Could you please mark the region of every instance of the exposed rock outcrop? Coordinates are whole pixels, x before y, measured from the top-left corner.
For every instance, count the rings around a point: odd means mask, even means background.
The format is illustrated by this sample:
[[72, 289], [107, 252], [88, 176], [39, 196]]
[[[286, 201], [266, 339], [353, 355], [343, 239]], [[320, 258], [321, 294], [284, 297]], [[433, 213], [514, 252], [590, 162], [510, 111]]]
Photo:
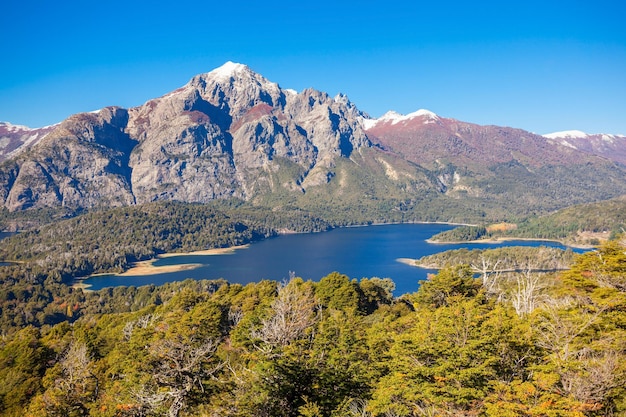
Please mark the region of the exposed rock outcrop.
[[361, 112], [342, 94], [333, 97], [311, 88], [298, 93], [284, 89], [243, 65], [229, 62], [211, 72], [195, 76], [183, 87], [132, 109], [109, 107], [93, 113], [76, 114], [56, 126], [36, 130], [0, 123], [0, 158], [9, 156], [0, 166], [0, 204], [11, 210], [53, 206], [76, 208], [138, 204], [158, 200], [201, 202], [232, 197], [272, 205], [288, 204], [315, 209], [326, 206], [406, 212], [435, 198], [444, 198], [439, 207], [461, 207], [456, 211], [470, 210], [478, 216], [490, 211], [496, 215], [562, 208], [566, 205], [614, 197], [626, 193], [626, 168], [609, 155], [623, 155], [623, 137], [601, 138], [605, 147], [566, 143], [563, 138], [547, 138], [518, 129], [494, 126], [481, 126], [441, 117], [424, 109], [405, 116], [390, 112], [376, 121]]
[[[74, 115], [56, 127], [29, 152], [8, 161], [0, 171], [3, 204], [11, 210], [42, 206], [92, 207], [102, 205], [123, 205], [165, 199], [193, 202], [205, 202], [218, 198], [234, 197], [248, 199], [279, 186], [292, 191], [304, 192], [306, 188], [328, 182], [336, 158], [348, 158], [355, 149], [372, 146], [357, 120], [361, 115], [346, 97], [336, 100], [323, 93], [310, 89], [299, 94], [283, 89], [243, 65], [230, 62], [215, 70], [195, 77], [184, 87], [132, 109], [106, 108], [99, 112]], [[275, 185], [274, 174], [287, 168], [296, 175], [290, 180]]]

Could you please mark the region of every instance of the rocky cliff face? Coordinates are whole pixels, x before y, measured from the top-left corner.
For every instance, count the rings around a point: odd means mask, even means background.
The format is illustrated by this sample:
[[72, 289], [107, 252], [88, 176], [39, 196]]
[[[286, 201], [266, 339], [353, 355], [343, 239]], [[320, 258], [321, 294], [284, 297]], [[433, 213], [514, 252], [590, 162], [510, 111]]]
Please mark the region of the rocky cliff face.
[[[86, 207], [130, 205], [165, 199], [199, 203], [229, 197], [273, 205], [289, 204], [321, 210], [328, 206], [365, 211], [377, 208], [405, 213], [439, 197], [447, 199], [437, 207], [453, 207], [478, 213], [502, 210], [543, 210], [626, 194], [625, 166], [597, 156], [596, 148], [585, 150], [556, 138], [545, 138], [522, 130], [493, 126], [480, 126], [441, 117], [424, 110], [405, 116], [391, 112], [376, 121], [363, 114], [343, 95], [332, 97], [311, 88], [298, 93], [286, 90], [242, 65], [229, 62], [214, 71], [194, 77], [187, 85], [133, 109], [106, 108], [98, 112], [74, 115], [60, 124], [39, 131], [0, 123], [0, 164], [0, 204], [13, 211], [46, 206]], [[613, 147], [609, 154], [620, 155]]]
[[101, 111], [97, 114], [79, 114], [71, 117], [59, 125], [36, 145], [3, 164], [0, 173], [0, 195], [4, 200], [4, 205], [11, 210], [48, 206], [90, 207], [102, 205], [108, 206], [131, 204], [135, 202], [131, 189], [128, 157], [135, 143], [124, 131], [128, 118], [128, 111], [117, 108], [109, 108]]
[[[358, 120], [360, 114], [344, 96], [334, 99], [325, 94], [311, 89], [298, 93], [283, 89], [241, 64], [228, 63], [214, 71], [194, 77], [187, 85], [169, 94], [132, 109], [108, 108], [96, 113], [75, 115], [60, 124], [28, 151], [6, 162], [0, 171], [0, 197], [11, 211], [41, 206], [91, 207], [101, 205], [121, 205], [168, 199], [195, 202], [205, 202], [216, 198], [235, 197], [249, 199], [278, 187], [299, 192], [330, 181], [335, 158], [348, 158], [356, 149], [372, 146]], [[283, 183], [275, 184], [275, 173], [285, 169], [295, 174]]]
[[[356, 118], [345, 104], [314, 90], [306, 90], [299, 94], [285, 90], [242, 65], [228, 63], [212, 72], [194, 77], [186, 86], [172, 93], [131, 110], [127, 130], [130, 136], [140, 142], [131, 154], [132, 186], [139, 203], [163, 198], [199, 202], [231, 196], [247, 199], [278, 186], [303, 192], [307, 186], [314, 186], [326, 182], [335, 157], [349, 157], [353, 149], [371, 145]], [[298, 174], [286, 183], [275, 185], [272, 180], [272, 174], [288, 166]]]

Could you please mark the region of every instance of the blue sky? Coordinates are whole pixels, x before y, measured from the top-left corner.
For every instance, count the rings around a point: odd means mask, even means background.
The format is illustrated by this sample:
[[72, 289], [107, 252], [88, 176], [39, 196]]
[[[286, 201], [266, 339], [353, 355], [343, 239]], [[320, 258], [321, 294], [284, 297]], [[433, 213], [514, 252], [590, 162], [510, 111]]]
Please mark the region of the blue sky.
[[626, 7], [621, 0], [571, 1], [429, 1], [335, 1], [283, 2], [274, 0], [258, 1], [155, 1], [111, 0], [103, 2], [8, 0], [0, 9], [0, 120], [36, 127], [58, 122], [74, 113], [98, 109], [110, 105], [133, 107], [185, 84], [193, 75], [209, 71], [228, 61], [242, 62], [283, 87], [299, 90], [310, 87], [335, 95], [342, 91], [361, 109], [375, 118], [392, 109], [405, 114], [424, 107], [442, 116], [475, 123], [516, 127], [540, 133], [577, 129], [590, 133], [626, 133]]

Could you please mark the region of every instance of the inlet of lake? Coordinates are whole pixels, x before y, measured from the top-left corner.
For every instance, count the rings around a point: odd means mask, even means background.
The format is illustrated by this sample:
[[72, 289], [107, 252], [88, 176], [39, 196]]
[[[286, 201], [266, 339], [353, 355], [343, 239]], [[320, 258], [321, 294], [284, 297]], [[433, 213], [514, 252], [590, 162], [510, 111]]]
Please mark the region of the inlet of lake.
[[417, 291], [420, 280], [426, 280], [428, 274], [437, 272], [400, 263], [399, 258], [418, 258], [443, 251], [462, 248], [481, 249], [505, 246], [546, 246], [568, 248], [558, 243], [547, 241], [509, 241], [493, 244], [482, 243], [446, 244], [433, 244], [425, 241], [435, 234], [456, 227], [448, 224], [390, 224], [372, 226], [339, 228], [326, 232], [302, 234], [288, 234], [252, 243], [246, 248], [236, 250], [231, 253], [216, 255], [198, 255], [190, 254], [161, 258], [153, 262], [154, 266], [186, 264], [201, 264], [198, 268], [166, 273], [140, 276], [101, 275], [88, 278], [84, 282], [92, 290], [116, 286], [139, 286], [151, 284], [157, 285], [187, 279], [216, 279], [223, 278], [232, 283], [244, 284], [265, 279], [281, 281], [289, 278], [291, 272], [300, 277], [317, 281], [332, 272], [336, 271], [349, 277], [359, 279], [366, 277], [392, 278], [396, 285], [395, 296]]

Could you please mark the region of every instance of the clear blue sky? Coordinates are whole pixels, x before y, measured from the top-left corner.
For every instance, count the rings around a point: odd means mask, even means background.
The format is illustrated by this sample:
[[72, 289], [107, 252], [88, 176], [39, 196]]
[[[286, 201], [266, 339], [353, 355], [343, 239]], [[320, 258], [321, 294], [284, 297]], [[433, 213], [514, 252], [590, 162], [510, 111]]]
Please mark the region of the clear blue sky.
[[568, 1], [370, 1], [206, 1], [48, 1], [9, 0], [0, 7], [0, 120], [35, 127], [56, 123], [74, 113], [94, 110], [110, 105], [133, 107], [185, 84], [195, 74], [207, 72], [229, 60], [245, 64], [285, 88], [301, 90], [310, 86], [334, 95], [342, 91], [360, 108], [375, 118], [392, 109], [405, 114], [424, 107], [443, 116], [476, 123], [517, 127], [539, 133], [576, 129], [592, 133], [626, 133], [626, 7], [622, 0]]

